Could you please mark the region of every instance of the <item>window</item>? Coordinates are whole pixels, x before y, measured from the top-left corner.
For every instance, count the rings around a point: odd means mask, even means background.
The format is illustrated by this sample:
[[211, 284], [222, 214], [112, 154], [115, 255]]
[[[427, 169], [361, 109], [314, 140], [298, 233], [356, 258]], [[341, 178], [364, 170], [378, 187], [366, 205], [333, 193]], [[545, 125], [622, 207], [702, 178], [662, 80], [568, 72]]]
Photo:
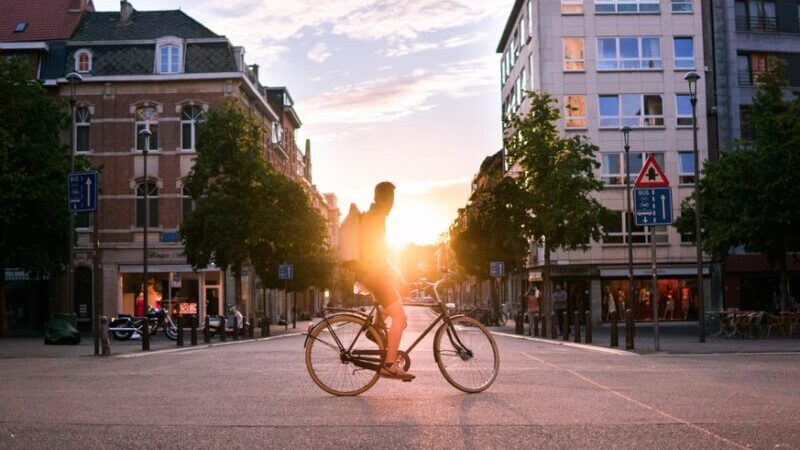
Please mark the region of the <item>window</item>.
[[181, 135], [181, 148], [185, 150], [192, 150], [196, 149], [196, 131], [197, 123], [205, 121], [205, 114], [201, 106], [191, 105], [189, 106], [183, 106], [181, 114], [181, 126], [182, 130]]
[[178, 73], [180, 72], [180, 47], [177, 45], [166, 45], [159, 47], [159, 73], [163, 74]]
[[675, 13], [691, 13], [693, 10], [693, 0], [671, 0], [672, 12]]
[[735, 5], [736, 23], [737, 30], [743, 31], [776, 32], [778, 28], [776, 1], [752, 0], [746, 1], [736, 1]]
[[[614, 222], [611, 226], [604, 229], [603, 244], [622, 244], [628, 242], [627, 229], [631, 226], [631, 236], [633, 244], [643, 244], [650, 243], [650, 230], [642, 226], [635, 225], [633, 218], [633, 213], [629, 214], [625, 211], [618, 211], [619, 220]], [[666, 226], [655, 226], [656, 236], [656, 243], [668, 243], [668, 230]]]
[[687, 94], [676, 94], [676, 106], [677, 126], [692, 126], [692, 115], [691, 96]]
[[271, 143], [276, 144], [282, 142], [283, 138], [283, 130], [278, 122], [271, 122]]
[[561, 14], [583, 14], [583, 0], [561, 0]]
[[659, 6], [659, 0], [595, 0], [595, 13], [621, 13], [625, 14], [630, 13], [657, 13], [660, 11]]
[[528, 84], [528, 80], [526, 68], [524, 66], [521, 70], [521, 74], [520, 76], [521, 80], [521, 84], [523, 92], [523, 98], [527, 96], [526, 95], [525, 91], [530, 90], [530, 88]]
[[739, 85], [746, 85], [744, 86], [758, 84], [758, 78], [767, 70], [767, 54], [761, 53], [749, 53], [747, 54], [740, 54], [737, 56], [738, 72], [738, 79]]
[[585, 70], [584, 53], [584, 39], [576, 37], [563, 38], [564, 62], [564, 71], [581, 71]]
[[601, 174], [601, 179], [605, 185], [620, 185], [624, 184], [623, 165], [624, 153], [602, 153]]
[[87, 50], [79, 50], [75, 55], [75, 71], [79, 73], [86, 73], [90, 72], [92, 68], [92, 64], [91, 53]]
[[511, 42], [510, 51], [510, 55], [509, 68], [513, 67], [513, 63], [515, 62], [517, 57], [519, 53], [519, 49], [517, 44], [518, 40], [518, 31], [514, 33]]
[[528, 23], [529, 29], [528, 33], [531, 38], [534, 34], [533, 25], [533, 1], [535, 0], [530, 0], [528, 3], [527, 7], [528, 13]]
[[520, 50], [524, 45], [526, 41], [525, 38], [527, 29], [525, 25], [525, 20], [524, 16], [520, 18], [520, 19], [518, 27], [519, 39], [519, 44]]
[[694, 152], [690, 151], [682, 151], [678, 152], [679, 158], [679, 184], [694, 184]]
[[80, 107], [76, 109], [75, 122], [76, 152], [90, 152], [90, 125], [91, 115], [88, 107]]
[[597, 65], [599, 70], [627, 70], [662, 69], [661, 43], [659, 37], [623, 37], [621, 38], [598, 38], [598, 57]]
[[142, 183], [137, 186], [136, 217], [136, 226], [143, 229], [145, 222], [145, 204], [144, 199], [145, 189], [147, 189], [149, 208], [149, 217], [148, 226], [153, 227], [158, 227], [158, 189], [155, 183], [150, 182], [146, 183]]
[[152, 134], [150, 138], [148, 150], [158, 150], [158, 128], [159, 114], [156, 108], [151, 106], [137, 107], [136, 114], [136, 150], [143, 150], [145, 147], [145, 137], [139, 133], [148, 127]]
[[26, 22], [19, 22], [15, 25], [14, 32], [15, 33], [20, 33], [24, 32], [27, 27], [28, 23]]
[[623, 95], [599, 95], [600, 128], [618, 128], [622, 126], [641, 127], [655, 127], [664, 125], [663, 108], [661, 95], [621, 94]]
[[184, 223], [193, 210], [194, 211], [196, 205], [189, 192], [188, 188], [183, 187], [181, 201], [182, 199], [182, 220]]
[[674, 65], [675, 69], [691, 69], [695, 68], [693, 41], [693, 37], [674, 37]]
[[565, 128], [587, 128], [586, 115], [586, 99], [585, 95], [567, 95], [565, 102], [565, 115], [566, 119]]

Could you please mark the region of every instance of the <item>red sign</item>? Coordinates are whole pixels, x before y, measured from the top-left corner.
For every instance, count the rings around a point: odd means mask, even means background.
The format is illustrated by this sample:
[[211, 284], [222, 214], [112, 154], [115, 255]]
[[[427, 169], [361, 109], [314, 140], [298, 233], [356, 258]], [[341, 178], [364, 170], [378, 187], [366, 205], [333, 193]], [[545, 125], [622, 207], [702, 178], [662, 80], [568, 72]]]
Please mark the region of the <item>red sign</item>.
[[655, 159], [652, 155], [647, 158], [635, 182], [635, 187], [640, 188], [663, 187], [669, 187], [669, 183], [663, 171]]

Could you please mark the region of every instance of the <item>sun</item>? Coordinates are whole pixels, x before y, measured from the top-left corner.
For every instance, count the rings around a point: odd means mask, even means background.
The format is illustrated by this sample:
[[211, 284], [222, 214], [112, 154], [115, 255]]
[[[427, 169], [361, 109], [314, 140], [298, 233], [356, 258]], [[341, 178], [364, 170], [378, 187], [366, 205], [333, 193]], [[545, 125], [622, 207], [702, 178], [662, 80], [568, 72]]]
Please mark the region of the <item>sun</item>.
[[386, 236], [388, 245], [394, 249], [398, 249], [408, 244], [413, 243], [421, 245], [426, 245], [435, 243], [440, 233], [447, 228], [448, 223], [448, 219], [438, 217], [438, 214], [434, 214], [430, 209], [423, 206], [415, 207], [400, 207], [393, 210], [387, 218], [387, 231]]

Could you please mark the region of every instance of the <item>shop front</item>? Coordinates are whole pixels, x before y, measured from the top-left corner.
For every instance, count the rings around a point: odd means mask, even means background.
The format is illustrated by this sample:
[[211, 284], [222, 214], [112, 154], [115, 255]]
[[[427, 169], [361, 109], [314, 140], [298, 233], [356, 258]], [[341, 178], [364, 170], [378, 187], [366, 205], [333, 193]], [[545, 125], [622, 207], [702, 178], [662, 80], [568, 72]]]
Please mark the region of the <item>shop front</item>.
[[[619, 311], [632, 310], [636, 321], [642, 322], [653, 321], [655, 293], [652, 286], [651, 268], [634, 267], [633, 297], [629, 299], [629, 290], [628, 269], [618, 267], [600, 268], [601, 286], [601, 305], [602, 319], [605, 323], [611, 320], [611, 311]], [[659, 302], [657, 315], [660, 321], [696, 321], [698, 308], [696, 268], [692, 266], [676, 266], [672, 267], [659, 267], [657, 286]], [[708, 292], [709, 281], [707, 265], [704, 269], [704, 291]]]
[[121, 294], [118, 304], [118, 313], [139, 316], [144, 315], [144, 290], [146, 285], [149, 307], [166, 308], [172, 315], [198, 315], [201, 319], [206, 314], [215, 315], [221, 312], [221, 272], [214, 270], [193, 271], [190, 265], [156, 265], [148, 267], [148, 276], [145, 284], [141, 265], [121, 265], [120, 270], [120, 290]]

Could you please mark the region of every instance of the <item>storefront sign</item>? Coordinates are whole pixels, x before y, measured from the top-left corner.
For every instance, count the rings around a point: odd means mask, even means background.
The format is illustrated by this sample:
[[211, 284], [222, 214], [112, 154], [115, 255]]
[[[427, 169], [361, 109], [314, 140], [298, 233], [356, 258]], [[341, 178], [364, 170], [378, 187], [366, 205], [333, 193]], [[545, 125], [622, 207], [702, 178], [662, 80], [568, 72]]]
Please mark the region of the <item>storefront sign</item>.
[[181, 273], [173, 273], [172, 276], [172, 287], [174, 288], [178, 288], [182, 287], [182, 277]]
[[529, 272], [528, 279], [529, 282], [541, 281], [543, 280], [542, 273], [543, 272], [537, 271], [533, 272]]

